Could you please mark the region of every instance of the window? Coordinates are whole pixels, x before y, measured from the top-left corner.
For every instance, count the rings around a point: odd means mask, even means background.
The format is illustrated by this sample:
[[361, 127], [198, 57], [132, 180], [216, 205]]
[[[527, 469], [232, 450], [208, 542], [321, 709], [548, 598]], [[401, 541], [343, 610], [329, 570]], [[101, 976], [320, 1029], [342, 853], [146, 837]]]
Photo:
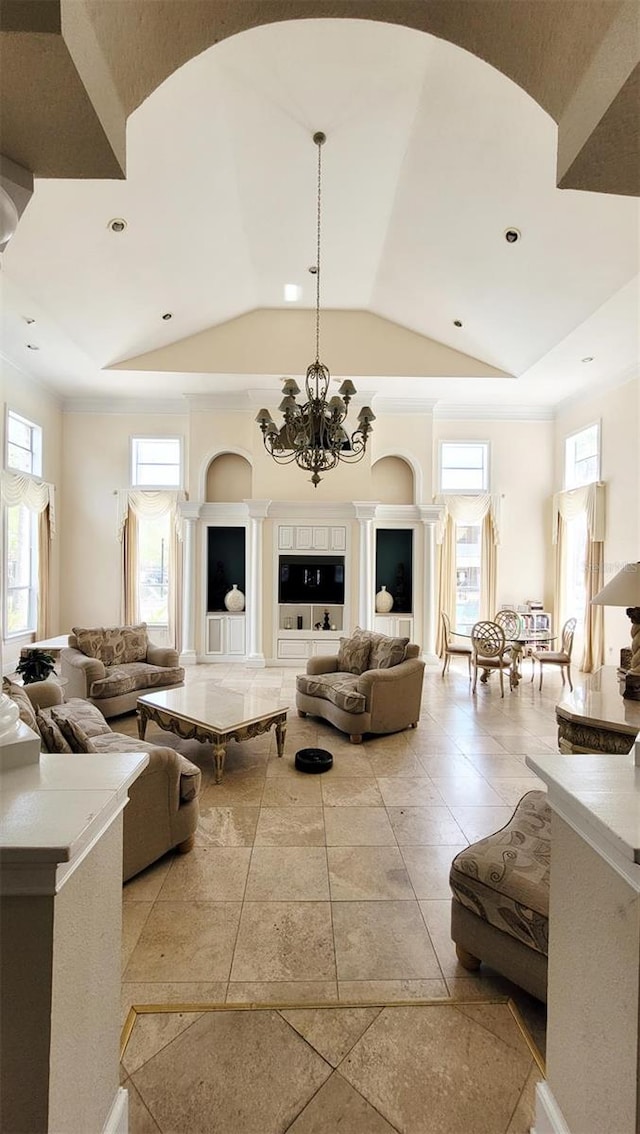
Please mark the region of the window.
[[469, 630], [480, 618], [481, 549], [481, 524], [456, 525], [456, 615], [455, 619], [456, 629]]
[[144, 488], [179, 488], [182, 483], [181, 439], [177, 437], [167, 437], [165, 438], [132, 438], [131, 447], [132, 464], [131, 481], [132, 487]]
[[600, 425], [596, 423], [567, 437], [565, 441], [565, 489], [571, 489], [600, 480]]
[[489, 487], [489, 446], [487, 442], [440, 442], [440, 492], [487, 492]]
[[169, 562], [170, 516], [167, 512], [165, 515], [154, 519], [142, 518], [138, 519], [138, 613], [140, 620], [152, 625], [168, 625]]
[[14, 505], [6, 508], [6, 538], [7, 560], [6, 605], [6, 631], [8, 635], [20, 634], [35, 631], [37, 614], [38, 562], [37, 514], [22, 505]]
[[40, 476], [42, 472], [42, 428], [19, 415], [12, 410], [8, 410], [6, 434], [7, 439], [6, 454], [6, 468], [14, 471]]

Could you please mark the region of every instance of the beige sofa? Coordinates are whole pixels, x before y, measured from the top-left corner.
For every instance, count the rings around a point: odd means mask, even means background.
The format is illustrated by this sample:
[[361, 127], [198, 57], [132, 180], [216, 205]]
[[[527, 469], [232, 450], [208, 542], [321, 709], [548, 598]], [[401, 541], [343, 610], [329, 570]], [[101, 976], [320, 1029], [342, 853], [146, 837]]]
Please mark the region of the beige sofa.
[[21, 719], [41, 737], [43, 751], [78, 753], [89, 751], [107, 755], [114, 752], [143, 750], [149, 753], [149, 764], [130, 788], [130, 798], [124, 812], [123, 857], [123, 880], [127, 880], [172, 849], [185, 853], [192, 848], [199, 817], [200, 769], [172, 748], [159, 746], [113, 732], [98, 709], [87, 701], [75, 699], [64, 703], [62, 688], [52, 680], [21, 687], [5, 680], [3, 690], [19, 704]]
[[351, 639], [342, 639], [337, 657], [315, 657], [308, 661], [306, 674], [296, 677], [296, 706], [300, 716], [313, 715], [321, 717], [349, 735], [352, 743], [361, 743], [364, 734], [387, 734], [416, 726], [420, 716], [422, 688], [425, 662], [419, 657], [419, 647], [405, 638], [394, 638], [357, 628]]
[[155, 646], [149, 642], [146, 623], [133, 626], [85, 628], [74, 627], [69, 639], [69, 647], [60, 651], [61, 676], [68, 682], [65, 689], [66, 698], [82, 698], [99, 707], [104, 717], [108, 718], [135, 710], [139, 694], [150, 689], [155, 691], [184, 684], [184, 670], [178, 663], [177, 650]]

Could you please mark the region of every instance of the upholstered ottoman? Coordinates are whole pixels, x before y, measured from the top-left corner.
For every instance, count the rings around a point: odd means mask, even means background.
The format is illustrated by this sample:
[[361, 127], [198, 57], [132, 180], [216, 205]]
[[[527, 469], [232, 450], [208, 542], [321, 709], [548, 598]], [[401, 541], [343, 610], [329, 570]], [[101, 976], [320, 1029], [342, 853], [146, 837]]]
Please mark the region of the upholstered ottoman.
[[499, 831], [471, 845], [456, 856], [451, 866], [450, 883], [453, 894], [451, 913], [451, 934], [460, 963], [469, 970], [477, 969], [483, 961], [539, 999], [546, 1002], [550, 860], [550, 827], [551, 813], [545, 792], [531, 790], [521, 799], [508, 823]]

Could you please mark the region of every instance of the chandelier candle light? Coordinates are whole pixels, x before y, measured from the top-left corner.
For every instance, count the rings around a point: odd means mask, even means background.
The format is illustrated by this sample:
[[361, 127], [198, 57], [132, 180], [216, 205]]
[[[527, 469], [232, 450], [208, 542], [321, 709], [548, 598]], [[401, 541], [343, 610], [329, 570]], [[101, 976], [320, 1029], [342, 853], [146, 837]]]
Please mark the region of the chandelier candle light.
[[300, 405], [295, 398], [302, 392], [294, 378], [284, 379], [283, 398], [278, 408], [285, 419], [279, 428], [267, 409], [261, 409], [256, 418], [262, 432], [265, 448], [278, 463], [287, 464], [295, 461], [299, 467], [312, 473], [310, 480], [316, 488], [321, 479], [320, 475], [336, 467], [339, 461], [354, 463], [362, 459], [375, 416], [369, 406], [363, 407], [358, 414], [358, 428], [349, 436], [344, 427], [350, 401], [357, 390], [350, 379], [344, 379], [337, 395], [327, 399], [331, 377], [328, 368], [320, 362], [320, 293], [321, 179], [321, 150], [326, 138], [325, 133], [317, 132], [312, 136], [318, 152], [317, 177], [317, 255], [315, 268], [316, 286], [316, 360], [307, 368], [305, 386], [306, 401]]

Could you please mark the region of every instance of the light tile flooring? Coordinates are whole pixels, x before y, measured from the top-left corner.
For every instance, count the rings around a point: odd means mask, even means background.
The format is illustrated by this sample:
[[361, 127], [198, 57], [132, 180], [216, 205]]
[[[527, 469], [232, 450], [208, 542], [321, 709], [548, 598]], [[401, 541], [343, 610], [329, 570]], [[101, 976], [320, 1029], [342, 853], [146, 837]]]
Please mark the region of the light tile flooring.
[[[295, 670], [202, 665], [187, 671], [188, 682], [212, 680], [230, 689], [252, 688], [291, 706], [284, 758], [277, 759], [274, 734], [229, 746], [224, 779], [216, 786], [207, 747], [181, 741], [153, 727], [146, 738], [177, 747], [203, 768], [204, 783], [196, 848], [187, 857], [169, 855], [124, 886], [123, 1017], [131, 1004], [172, 1003], [349, 1004], [449, 997], [466, 1001], [514, 995], [540, 1034], [544, 1025], [536, 1005], [489, 969], [472, 975], [458, 965], [448, 930], [450, 899], [448, 873], [452, 857], [462, 847], [505, 824], [523, 792], [542, 786], [525, 764], [525, 755], [557, 751], [554, 707], [562, 688], [556, 674], [548, 676], [540, 694], [526, 664], [524, 682], [502, 699], [493, 679], [472, 698], [462, 662], [443, 679], [435, 668], [426, 672], [419, 729], [367, 740], [359, 747], [321, 720], [298, 718], [295, 711]], [[292, 766], [296, 749], [309, 746], [327, 747], [334, 755], [334, 769], [321, 776], [304, 776]], [[112, 721], [115, 730], [135, 734], [134, 716]]]

